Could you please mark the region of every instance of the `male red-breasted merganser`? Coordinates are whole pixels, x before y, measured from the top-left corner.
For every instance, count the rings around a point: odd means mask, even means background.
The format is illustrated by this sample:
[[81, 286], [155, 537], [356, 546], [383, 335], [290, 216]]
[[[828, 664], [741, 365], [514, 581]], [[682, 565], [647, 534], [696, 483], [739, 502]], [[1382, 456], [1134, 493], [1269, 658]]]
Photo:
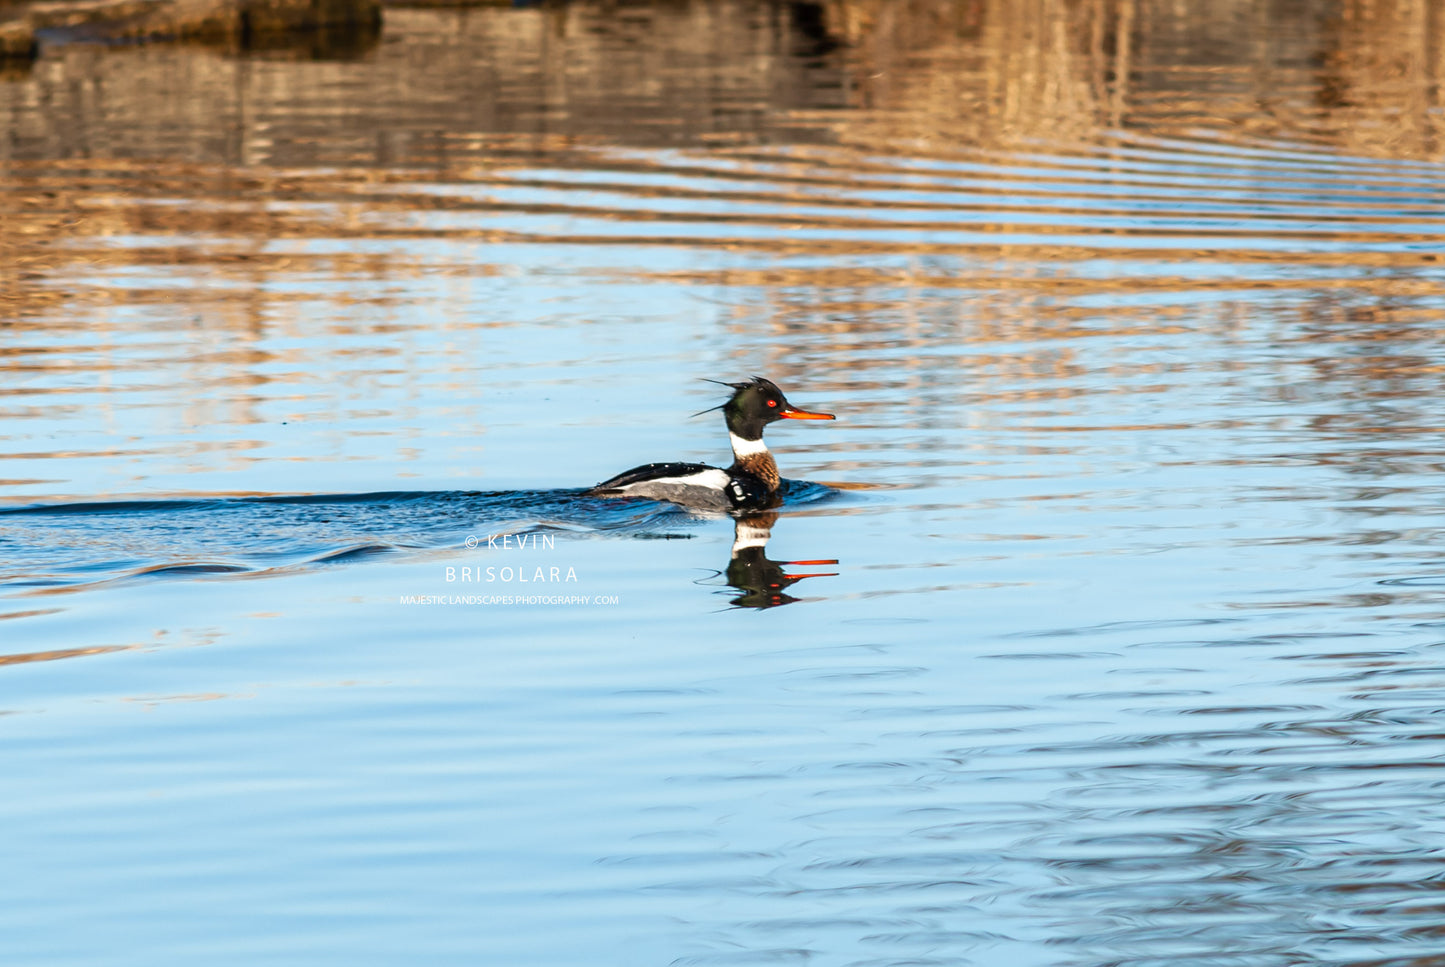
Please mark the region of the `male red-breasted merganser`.
[[832, 414], [805, 411], [791, 406], [775, 383], [758, 376], [747, 382], [722, 384], [735, 390], [729, 401], [713, 409], [723, 409], [735, 459], [727, 470], [696, 463], [653, 463], [631, 469], [593, 487], [588, 495], [609, 497], [630, 496], [664, 500], [700, 509], [723, 510], [754, 510], [777, 504], [780, 476], [775, 461], [761, 438], [766, 425], [781, 419], [833, 420]]

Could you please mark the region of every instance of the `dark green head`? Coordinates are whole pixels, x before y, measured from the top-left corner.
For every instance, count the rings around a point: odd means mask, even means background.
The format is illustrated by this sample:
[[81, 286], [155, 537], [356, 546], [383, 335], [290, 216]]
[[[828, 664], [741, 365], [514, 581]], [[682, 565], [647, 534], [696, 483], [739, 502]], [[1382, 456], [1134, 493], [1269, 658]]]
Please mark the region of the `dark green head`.
[[730, 434], [745, 440], [760, 440], [766, 425], [781, 419], [832, 420], [834, 415], [802, 410], [791, 405], [777, 385], [764, 377], [755, 377], [748, 381], [724, 384], [735, 390], [732, 396], [722, 407]]

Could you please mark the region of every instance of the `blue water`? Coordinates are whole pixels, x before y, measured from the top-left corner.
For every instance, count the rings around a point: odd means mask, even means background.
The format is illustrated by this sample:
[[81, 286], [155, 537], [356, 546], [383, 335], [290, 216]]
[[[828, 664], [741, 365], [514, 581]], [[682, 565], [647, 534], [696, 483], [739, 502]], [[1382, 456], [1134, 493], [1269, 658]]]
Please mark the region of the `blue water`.
[[[744, 605], [764, 607], [793, 602], [773, 596], [805, 577], [835, 575], [788, 573], [766, 558], [766, 544], [779, 515], [843, 496], [827, 486], [783, 479], [776, 507], [767, 512], [726, 515], [648, 499], [594, 497], [585, 489], [492, 493], [435, 491], [40, 504], [0, 511], [0, 548], [6, 553], [0, 588], [24, 594], [30, 589], [80, 591], [127, 580], [222, 575], [282, 576], [311, 568], [370, 561], [381, 556], [428, 559], [463, 550], [477, 552], [442, 571], [449, 593], [402, 596], [428, 599], [401, 603], [503, 603], [496, 599], [529, 598], [527, 603], [578, 604], [587, 596], [572, 593], [581, 580], [572, 566], [547, 561], [536, 553], [588, 538], [689, 539], [708, 518], [731, 520], [736, 535], [727, 566], [719, 570], [731, 588], [765, 596]], [[525, 563], [513, 559], [508, 552], [524, 552]]]
[[[1101, 62], [1050, 58], [1054, 93], [1102, 90], [1116, 101], [989, 100], [1034, 83], [1035, 34], [882, 24], [824, 51], [796, 6], [714, 2], [613, 12], [595, 5], [390, 11], [380, 45], [333, 59], [167, 46], [55, 48], [0, 89], [0, 489], [0, 950], [16, 965], [295, 964], [1325, 965], [1431, 963], [1445, 955], [1437, 922], [1445, 694], [1442, 354], [1445, 201], [1438, 162], [1359, 46], [1328, 60], [1355, 92], [1348, 104], [1316, 99], [1318, 45], [1376, 43], [1366, 24], [1336, 33], [1269, 7], [1270, 71], [1197, 10], [1198, 48], [1163, 41], [1164, 13], [1144, 24], [1126, 90]], [[757, 373], [836, 422], [770, 426], [767, 438], [792, 488], [777, 512], [745, 519], [584, 495], [588, 486], [644, 461], [728, 462], [714, 384]]]

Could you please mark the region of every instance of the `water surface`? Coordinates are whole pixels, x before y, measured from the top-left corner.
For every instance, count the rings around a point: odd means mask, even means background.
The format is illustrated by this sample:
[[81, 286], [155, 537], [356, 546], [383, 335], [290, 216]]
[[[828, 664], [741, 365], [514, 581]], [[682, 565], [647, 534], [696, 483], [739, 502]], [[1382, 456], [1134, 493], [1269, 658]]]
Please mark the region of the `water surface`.
[[[8, 868], [0, 930], [11, 963], [876, 964], [1265, 965], [1427, 963], [1439, 954], [1440, 711], [1445, 695], [1440, 396], [1445, 224], [1433, 61], [1439, 18], [1411, 4], [716, 3], [390, 9], [380, 38], [264, 51], [56, 44], [0, 88], [0, 751]], [[580, 495], [594, 482], [648, 460], [726, 461], [715, 385], [756, 372], [836, 423], [773, 426], [767, 436], [795, 490], [774, 516], [746, 521]]]

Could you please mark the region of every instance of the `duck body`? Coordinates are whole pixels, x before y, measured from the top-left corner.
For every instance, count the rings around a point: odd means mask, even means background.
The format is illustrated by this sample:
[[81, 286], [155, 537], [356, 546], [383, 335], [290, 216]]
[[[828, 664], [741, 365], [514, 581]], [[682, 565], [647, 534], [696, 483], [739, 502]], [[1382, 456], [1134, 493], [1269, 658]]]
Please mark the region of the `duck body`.
[[721, 405], [731, 439], [735, 462], [726, 469], [703, 464], [675, 462], [645, 464], [612, 477], [589, 490], [588, 495], [607, 497], [637, 497], [668, 501], [696, 509], [719, 511], [753, 511], [775, 506], [781, 499], [781, 479], [774, 459], [762, 440], [763, 429], [770, 423], [782, 419], [832, 420], [834, 415], [801, 410], [791, 406], [776, 385], [761, 376], [747, 382], [723, 384], [735, 390], [729, 400]]
[[767, 506], [772, 494], [761, 481], [749, 474], [695, 463], [651, 463], [634, 468], [599, 484], [588, 492], [595, 496], [620, 497], [640, 497], [667, 501], [698, 509], [727, 511]]

